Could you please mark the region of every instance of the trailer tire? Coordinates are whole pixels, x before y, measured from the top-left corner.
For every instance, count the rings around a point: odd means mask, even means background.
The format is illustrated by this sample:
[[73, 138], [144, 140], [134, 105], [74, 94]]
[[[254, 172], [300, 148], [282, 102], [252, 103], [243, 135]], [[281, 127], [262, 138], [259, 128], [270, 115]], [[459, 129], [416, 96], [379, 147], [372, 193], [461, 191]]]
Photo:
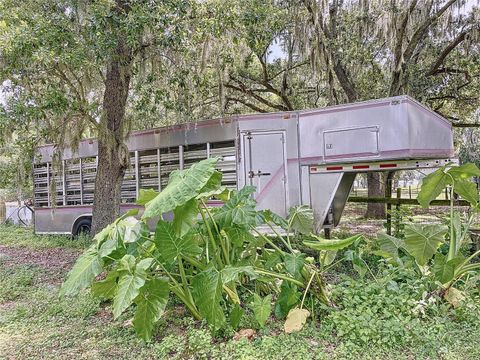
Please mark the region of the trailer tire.
[[92, 219], [90, 218], [85, 217], [78, 220], [77, 221], [74, 226], [72, 233], [73, 236], [78, 236], [82, 234], [88, 235], [91, 233], [92, 223]]

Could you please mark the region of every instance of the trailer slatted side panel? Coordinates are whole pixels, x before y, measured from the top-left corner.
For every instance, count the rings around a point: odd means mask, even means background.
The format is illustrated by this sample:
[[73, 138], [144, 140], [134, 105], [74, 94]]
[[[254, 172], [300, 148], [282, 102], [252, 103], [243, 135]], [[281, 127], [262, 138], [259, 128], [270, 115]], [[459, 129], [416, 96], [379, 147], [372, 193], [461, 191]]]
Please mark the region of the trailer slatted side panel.
[[92, 204], [93, 202], [94, 190], [96, 174], [97, 162], [97, 157], [88, 157], [86, 158], [82, 158], [82, 186], [83, 200], [83, 204]]
[[217, 169], [223, 174], [222, 181], [222, 185], [234, 189], [237, 187], [236, 149], [234, 139], [229, 141], [215, 142], [209, 144], [209, 157], [218, 157], [220, 158]]
[[160, 149], [160, 167], [161, 187], [164, 188], [168, 183], [169, 176], [172, 171], [180, 169], [180, 165], [179, 148], [178, 146], [172, 146], [172, 147]]
[[208, 155], [208, 143], [203, 143], [201, 144], [187, 145], [183, 147], [183, 157], [184, 169], [187, 169], [195, 163], [204, 159], [207, 159]]
[[140, 151], [138, 159], [139, 169], [139, 189], [153, 189], [157, 190], [159, 186], [159, 153], [157, 149], [152, 149], [150, 150]]
[[81, 163], [80, 159], [70, 159], [65, 161], [64, 170], [65, 168], [65, 178], [66, 200], [66, 205], [79, 205], [82, 203], [81, 196], [81, 167], [80, 169]]
[[123, 203], [134, 203], [137, 197], [137, 188], [136, 165], [135, 152], [130, 152], [130, 163], [125, 173], [121, 188], [121, 197]]
[[44, 207], [49, 206], [49, 163], [42, 163], [40, 164], [35, 164], [33, 169], [34, 191], [34, 205], [37, 207]]
[[51, 207], [55, 202], [56, 206], [64, 206], [64, 186], [63, 167], [63, 163], [59, 166], [60, 165], [53, 166], [50, 162], [49, 167], [49, 182], [50, 186], [49, 191], [50, 196], [49, 201]]

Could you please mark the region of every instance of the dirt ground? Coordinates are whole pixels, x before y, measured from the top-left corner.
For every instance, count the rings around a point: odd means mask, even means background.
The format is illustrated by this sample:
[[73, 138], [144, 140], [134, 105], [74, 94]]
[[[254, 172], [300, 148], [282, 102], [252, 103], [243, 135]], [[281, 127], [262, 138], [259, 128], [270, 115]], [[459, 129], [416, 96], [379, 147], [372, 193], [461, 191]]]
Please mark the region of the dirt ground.
[[0, 245], [0, 265], [8, 267], [15, 267], [21, 265], [33, 266], [41, 269], [42, 277], [38, 280], [46, 283], [59, 285], [62, 282], [65, 275], [72, 266], [76, 259], [79, 255], [81, 251], [61, 248], [36, 249], [32, 249], [25, 247], [20, 247]]

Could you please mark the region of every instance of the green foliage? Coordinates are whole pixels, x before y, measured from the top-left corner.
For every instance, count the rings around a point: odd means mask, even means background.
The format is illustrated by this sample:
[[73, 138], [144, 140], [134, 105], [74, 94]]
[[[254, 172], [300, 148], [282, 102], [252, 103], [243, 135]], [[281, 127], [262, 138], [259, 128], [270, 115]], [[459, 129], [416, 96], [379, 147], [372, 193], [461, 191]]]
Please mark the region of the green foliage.
[[217, 269], [210, 267], [195, 276], [192, 281], [193, 294], [200, 313], [207, 321], [212, 328], [216, 330], [223, 326], [225, 322], [225, 316], [221, 305], [223, 289], [222, 288], [223, 284], [221, 274]]
[[255, 316], [255, 318], [262, 329], [264, 327], [266, 322], [270, 315], [272, 308], [271, 303], [272, 299], [272, 295], [270, 294], [263, 298], [259, 296], [256, 292], [253, 296], [253, 300], [250, 305], [251, 308]]
[[[284, 251], [271, 240], [256, 230], [257, 225], [274, 220], [279, 222], [280, 217], [255, 210], [255, 201], [250, 197], [255, 188], [247, 187], [239, 191], [227, 192], [221, 185], [221, 178], [215, 168], [217, 159], [206, 159], [185, 170], [173, 173], [168, 184], [162, 192], [142, 191], [139, 202], [145, 204], [145, 211], [140, 221], [134, 218], [135, 213], [127, 213], [96, 235], [94, 239], [95, 243], [79, 258], [62, 286], [60, 295], [72, 295], [91, 285], [92, 294], [100, 298], [113, 300], [113, 314], [115, 319], [134, 306], [134, 327], [137, 333], [145, 341], [151, 337], [154, 325], [162, 316], [170, 291], [183, 303], [196, 319], [205, 319], [213, 332], [227, 327], [227, 309], [233, 309], [228, 317], [233, 327], [237, 327], [242, 314], [240, 292], [257, 290], [256, 284], [268, 284], [269, 294], [262, 299], [254, 297], [254, 311], [261, 327], [270, 313], [273, 293], [280, 292], [276, 304], [282, 317], [299, 301], [299, 288], [303, 288], [322, 301], [327, 302], [323, 283], [318, 275], [318, 270], [313, 264], [305, 265], [305, 255], [294, 249], [282, 238], [289, 251]], [[205, 202], [213, 195], [225, 197], [224, 207], [210, 210]], [[150, 236], [146, 223], [153, 216], [158, 216], [155, 234]], [[168, 211], [173, 212], [174, 219], [170, 222], [163, 220], [162, 215]], [[95, 278], [104, 271], [108, 274], [104, 279], [94, 282]], [[275, 279], [281, 280], [280, 290], [276, 284]], [[316, 276], [315, 286], [308, 286]], [[303, 208], [302, 214], [309, 213]], [[295, 215], [297, 220], [303, 216]], [[259, 237], [252, 236], [254, 231]]]
[[456, 167], [454, 166], [445, 166], [430, 174], [423, 179], [421, 191], [418, 195], [418, 201], [422, 206], [427, 207], [431, 201], [437, 198], [440, 194], [448, 185], [452, 186], [452, 191], [461, 196], [466, 200], [470, 202], [473, 207], [477, 207], [479, 197], [477, 189], [474, 183], [469, 180], [474, 176], [480, 177], [480, 170], [473, 164], [468, 163], [464, 165]]
[[94, 278], [102, 272], [102, 263], [95, 244], [79, 257], [64, 283], [60, 292], [61, 295], [69, 295], [74, 294], [87, 287], [93, 282]]
[[[10, 269], [3, 269], [0, 273], [0, 282], [2, 286], [0, 288], [0, 303], [16, 300], [24, 296], [29, 287], [32, 285], [35, 277], [35, 269], [30, 267], [19, 267], [21, 266]], [[0, 258], [0, 265], [2, 265], [2, 258]]]
[[144, 341], [148, 341], [151, 338], [154, 325], [162, 315], [167, 304], [169, 293], [169, 286], [168, 281], [160, 279], [150, 279], [142, 289], [139, 295], [134, 299], [137, 306], [133, 323], [136, 332]]
[[[411, 272], [406, 272], [400, 276], [386, 278], [380, 282], [346, 280], [339, 284], [332, 293], [332, 298], [337, 305], [337, 310], [329, 312], [328, 317], [324, 320], [340, 338], [356, 345], [367, 344], [371, 346], [385, 346], [391, 348], [403, 347], [412, 342], [422, 333], [421, 321], [415, 312], [419, 311], [418, 305], [422, 304], [424, 293], [428, 288], [423, 281], [415, 279]], [[427, 299], [426, 303], [427, 309], [430, 303]]]
[[313, 214], [313, 210], [309, 207], [305, 205], [294, 207], [289, 210], [288, 228], [293, 230], [302, 234], [307, 234], [307, 235], [311, 233], [313, 229], [314, 218]]
[[[314, 318], [298, 333], [282, 334], [282, 323], [272, 318], [252, 341], [232, 339], [234, 333], [229, 329], [214, 336], [204, 324], [194, 321], [174, 297], [170, 298], [167, 309], [152, 330], [154, 336], [149, 345], [139, 341], [128, 321], [135, 314], [129, 310], [115, 322], [105, 314], [111, 306], [93, 298], [89, 292], [83, 292], [73, 297], [57, 298], [58, 278], [64, 276], [63, 260], [72, 257], [71, 247], [86, 246], [72, 242], [68, 237], [34, 236], [31, 231], [11, 227], [0, 227], [0, 244], [2, 248], [0, 258], [0, 325], [2, 339], [6, 339], [0, 347], [0, 354], [18, 358], [46, 358], [71, 359], [72, 354], [95, 354], [91, 356], [145, 359], [159, 358], [166, 359], [293, 359], [405, 359], [412, 356], [419, 359], [458, 358], [472, 360], [480, 357], [477, 341], [480, 335], [478, 320], [480, 314], [478, 276], [472, 276], [456, 285], [467, 295], [460, 308], [451, 309], [432, 293], [432, 285], [419, 278], [412, 269], [382, 268], [375, 273], [378, 283], [371, 279], [359, 280], [347, 278], [341, 266], [329, 274], [335, 281], [330, 286], [335, 307], [328, 308], [307, 296], [305, 308], [310, 310]], [[47, 264], [27, 265], [38, 260], [28, 255], [35, 251], [38, 255], [42, 250], [57, 254]], [[253, 314], [248, 309], [240, 320], [239, 329], [257, 327]], [[249, 291], [242, 295], [239, 287], [239, 299], [250, 298]], [[369, 258], [372, 267], [377, 261]], [[12, 258], [6, 255], [14, 249]], [[360, 336], [369, 338], [366, 343]]]
[[404, 247], [415, 259], [420, 266], [424, 266], [430, 260], [444, 240], [444, 238], [448, 230], [447, 227], [435, 225], [423, 225], [413, 224], [405, 228], [405, 238]]
[[190, 200], [201, 194], [216, 171], [214, 166], [217, 162], [219, 158], [211, 158], [195, 164], [190, 168], [184, 171], [176, 171], [171, 173], [169, 182], [166, 188], [154, 198], [145, 204], [145, 210], [142, 216], [143, 220], [156, 216], [160, 216], [185, 204]]
[[196, 243], [192, 234], [185, 235], [182, 237], [178, 237], [175, 232], [174, 226], [172, 223], [161, 220], [159, 220], [157, 224], [154, 241], [157, 248], [161, 250], [160, 255], [167, 263], [171, 263], [176, 260], [181, 256], [188, 256], [197, 254], [201, 252], [201, 250]]
[[[405, 238], [405, 226], [409, 223], [413, 222], [413, 213], [410, 207], [403, 206], [403, 207], [396, 208], [388, 210], [391, 217], [392, 231], [392, 236], [399, 238]], [[385, 222], [384, 227], [387, 227], [387, 224]]]
[[281, 286], [281, 290], [278, 296], [275, 307], [275, 314], [277, 318], [282, 318], [286, 317], [289, 311], [297, 304], [300, 299], [300, 294], [296, 285], [291, 284], [284, 281]]
[[400, 265], [402, 262], [399, 252], [404, 246], [404, 240], [400, 238], [400, 239], [390, 235], [382, 233], [377, 235], [377, 239], [376, 241], [378, 246], [380, 250], [375, 253], [379, 255], [391, 260], [395, 263]]
[[[405, 240], [386, 235], [379, 235], [377, 242], [380, 248], [378, 254], [392, 260], [399, 265], [403, 265], [399, 255], [400, 248], [411, 255], [422, 269], [422, 275], [427, 273], [425, 269], [431, 266], [432, 280], [442, 284], [444, 297], [456, 308], [459, 304], [458, 299], [463, 297], [460, 291], [451, 286], [469, 273], [480, 270], [480, 263], [472, 263], [480, 251], [475, 252], [465, 259], [460, 250], [465, 243], [470, 226], [480, 210], [478, 200], [478, 191], [475, 184], [470, 181], [471, 177], [480, 175], [480, 170], [473, 164], [466, 164], [458, 167], [452, 166], [443, 167], [424, 178], [419, 196], [419, 201], [422, 205], [426, 206], [442, 192], [446, 186], [450, 186], [450, 215], [448, 219], [448, 226], [435, 224], [426, 225], [410, 224], [405, 227]], [[454, 193], [460, 195], [471, 204], [470, 213], [463, 223], [461, 214], [454, 211]], [[448, 254], [443, 254], [440, 250], [440, 246], [448, 239]]]
[[244, 309], [238, 304], [235, 304], [232, 309], [229, 316], [230, 325], [231, 325], [233, 329], [237, 329], [239, 327], [241, 319], [245, 313]]
[[340, 250], [349, 246], [362, 237], [362, 235], [356, 235], [343, 239], [324, 239], [317, 236], [311, 235], [317, 241], [304, 241], [305, 245], [315, 250], [326, 251], [335, 251]]

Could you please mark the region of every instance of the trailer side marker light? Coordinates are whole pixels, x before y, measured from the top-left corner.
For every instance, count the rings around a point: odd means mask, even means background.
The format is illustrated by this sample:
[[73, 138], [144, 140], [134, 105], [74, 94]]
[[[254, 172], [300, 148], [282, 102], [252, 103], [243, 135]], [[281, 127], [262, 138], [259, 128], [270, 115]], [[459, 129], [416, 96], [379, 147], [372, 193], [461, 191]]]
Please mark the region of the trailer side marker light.
[[310, 170], [312, 172], [316, 172], [317, 170], [317, 168], [315, 167], [311, 167]]
[[397, 167], [397, 164], [380, 164], [379, 167], [382, 168], [392, 168]]
[[368, 165], [355, 165], [351, 168], [356, 169], [367, 169], [371, 167]]
[[333, 166], [329, 167], [326, 167], [327, 172], [328, 171], [343, 170], [343, 166]]

